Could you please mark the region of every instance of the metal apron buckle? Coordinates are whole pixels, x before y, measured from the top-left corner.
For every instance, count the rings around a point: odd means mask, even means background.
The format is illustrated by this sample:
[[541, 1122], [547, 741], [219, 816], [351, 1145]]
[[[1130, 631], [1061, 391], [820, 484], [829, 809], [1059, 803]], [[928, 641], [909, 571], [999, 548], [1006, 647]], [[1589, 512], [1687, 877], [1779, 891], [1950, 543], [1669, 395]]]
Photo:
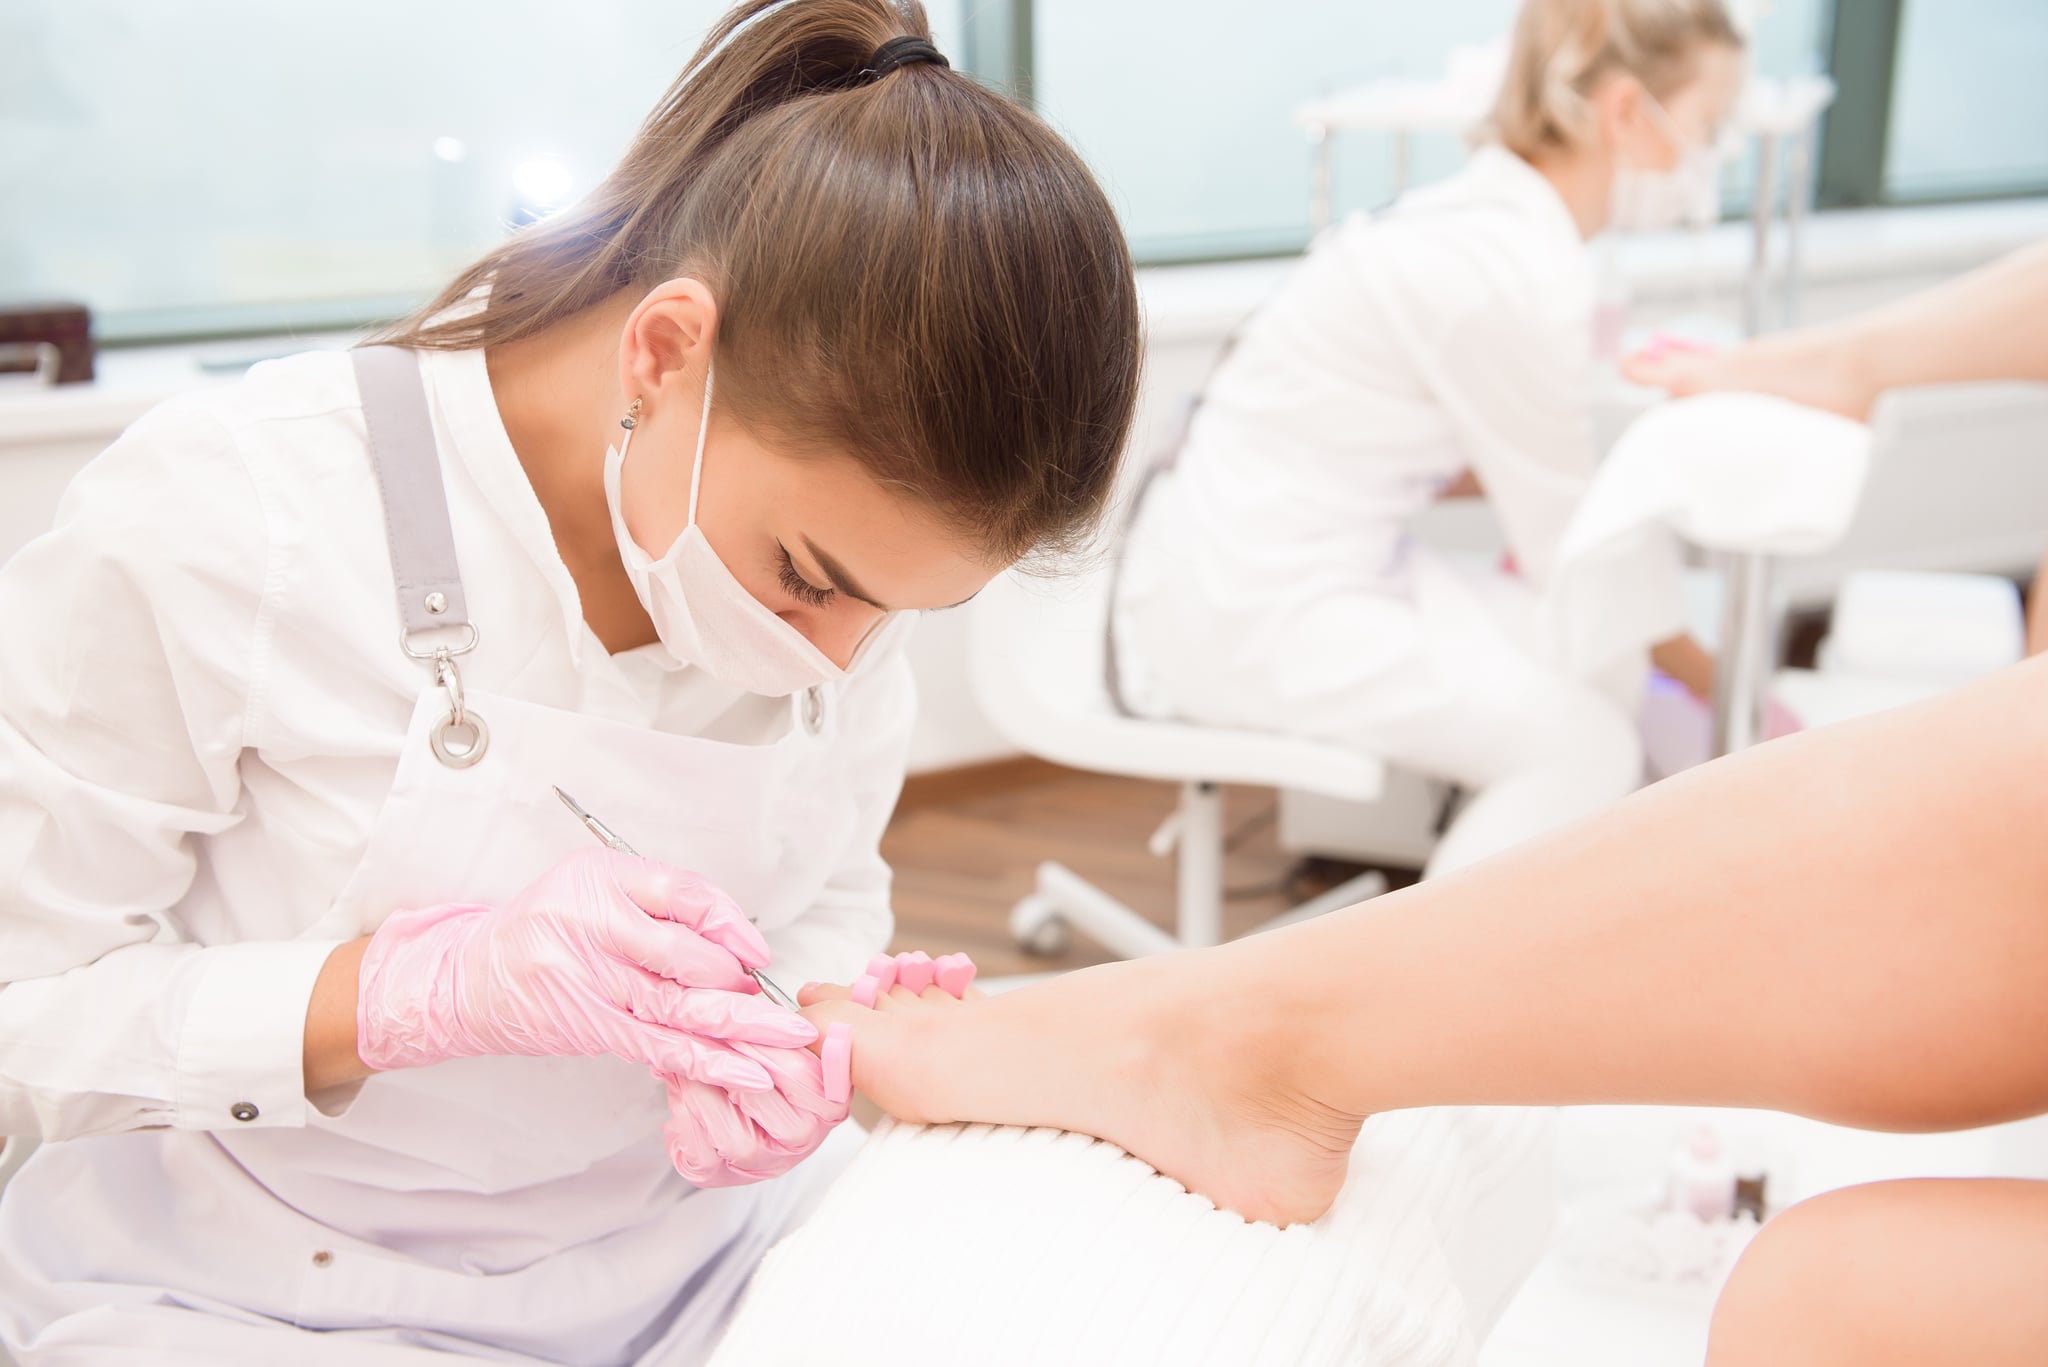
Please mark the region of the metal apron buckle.
[[814, 685], [792, 696], [793, 709], [796, 719], [807, 735], [816, 736], [823, 732], [825, 713], [824, 690], [819, 686]]
[[[449, 698], [449, 712], [429, 731], [429, 745], [437, 760], [451, 769], [465, 769], [474, 765], [484, 756], [489, 744], [489, 728], [480, 715], [467, 709], [459, 672], [453, 656], [474, 649], [478, 633], [472, 624], [469, 642], [457, 649], [441, 648], [430, 653], [436, 680]], [[408, 654], [414, 653], [408, 641], [406, 647]], [[462, 733], [468, 733], [468, 740], [462, 739]]]

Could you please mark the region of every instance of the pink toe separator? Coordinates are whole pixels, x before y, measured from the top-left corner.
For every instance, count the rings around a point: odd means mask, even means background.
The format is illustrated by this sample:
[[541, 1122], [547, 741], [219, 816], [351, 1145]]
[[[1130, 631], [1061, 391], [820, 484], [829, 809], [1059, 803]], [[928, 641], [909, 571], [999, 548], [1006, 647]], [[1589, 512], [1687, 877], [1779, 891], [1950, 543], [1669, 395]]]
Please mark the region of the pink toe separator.
[[870, 962], [865, 972], [876, 980], [876, 996], [887, 993], [894, 985], [898, 976], [898, 964], [895, 957], [885, 954], [877, 954]]
[[935, 962], [935, 980], [942, 989], [957, 999], [963, 997], [965, 991], [977, 976], [977, 967], [968, 955], [961, 953], [944, 955]]
[[924, 951], [915, 951], [900, 958], [897, 979], [897, 984], [914, 993], [921, 993], [933, 983], [934, 963]]
[[880, 986], [877, 978], [871, 972], [863, 975], [854, 983], [850, 993], [851, 1000], [861, 1007], [870, 1009], [874, 1007]]
[[1713, 346], [1681, 335], [1659, 332], [1652, 335], [1641, 353], [1648, 360], [1660, 360], [1672, 355], [1709, 353], [1715, 350]]
[[851, 1070], [851, 1057], [853, 1038], [852, 1027], [843, 1021], [828, 1026], [821, 1052], [824, 1093], [826, 1100], [834, 1104], [846, 1104], [852, 1096]]

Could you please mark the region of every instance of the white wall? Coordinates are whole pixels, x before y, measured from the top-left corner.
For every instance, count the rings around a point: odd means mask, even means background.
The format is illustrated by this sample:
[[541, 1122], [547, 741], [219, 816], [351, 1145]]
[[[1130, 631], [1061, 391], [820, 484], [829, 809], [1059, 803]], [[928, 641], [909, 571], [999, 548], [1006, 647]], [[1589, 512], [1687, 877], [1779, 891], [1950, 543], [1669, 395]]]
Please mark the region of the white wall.
[[[1859, 525], [1838, 554], [1791, 569], [1786, 578], [1801, 599], [1823, 598], [1844, 568], [1855, 563], [2021, 572], [2048, 540], [2048, 391], [1977, 387], [1900, 396], [1904, 444], [1874, 476]], [[204, 348], [109, 353], [100, 384], [47, 393], [0, 392], [0, 558], [46, 525], [61, 488], [80, 465], [151, 404], [181, 387], [225, 380], [227, 362], [290, 350], [291, 344], [223, 343]], [[2048, 233], [2048, 200], [1822, 216], [1809, 239], [1803, 315], [1814, 321], [1850, 314], [1940, 280]], [[1230, 330], [1284, 277], [1287, 261], [1153, 269], [1140, 273], [1148, 327], [1146, 377], [1133, 448], [1139, 456], [1157, 449], [1180, 398], [1198, 386]], [[1010, 749], [973, 699], [966, 674], [969, 607], [925, 619], [911, 648], [924, 703], [911, 766], [920, 772], [1000, 757]], [[1631, 245], [1622, 259], [1640, 323], [1686, 313], [1734, 326], [1747, 247], [1743, 229], [1731, 225], [1701, 240], [1648, 240]], [[1492, 533], [1482, 508], [1442, 509], [1424, 530], [1432, 540], [1460, 547], [1484, 547]], [[1614, 386], [1602, 396], [1608, 428], [1648, 396]]]

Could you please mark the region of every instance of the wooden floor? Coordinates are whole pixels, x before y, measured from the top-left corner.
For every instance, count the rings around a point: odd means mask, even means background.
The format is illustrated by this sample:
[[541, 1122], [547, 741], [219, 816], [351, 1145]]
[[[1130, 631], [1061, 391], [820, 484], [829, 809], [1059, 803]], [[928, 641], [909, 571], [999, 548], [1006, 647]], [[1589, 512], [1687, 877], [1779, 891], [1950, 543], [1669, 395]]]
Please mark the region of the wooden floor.
[[[1076, 772], [1031, 760], [912, 781], [881, 846], [895, 872], [896, 948], [969, 952], [987, 977], [1084, 967], [1110, 956], [1078, 933], [1059, 958], [1042, 958], [1025, 953], [1013, 942], [1006, 923], [1012, 905], [1030, 890], [1038, 863], [1056, 859], [1165, 927], [1171, 920], [1174, 860], [1150, 855], [1146, 842], [1176, 803], [1172, 785]], [[1235, 935], [1288, 908], [1287, 875], [1298, 860], [1277, 847], [1274, 828], [1276, 795], [1268, 789], [1227, 789], [1225, 828], [1232, 845], [1226, 860], [1226, 931]]]

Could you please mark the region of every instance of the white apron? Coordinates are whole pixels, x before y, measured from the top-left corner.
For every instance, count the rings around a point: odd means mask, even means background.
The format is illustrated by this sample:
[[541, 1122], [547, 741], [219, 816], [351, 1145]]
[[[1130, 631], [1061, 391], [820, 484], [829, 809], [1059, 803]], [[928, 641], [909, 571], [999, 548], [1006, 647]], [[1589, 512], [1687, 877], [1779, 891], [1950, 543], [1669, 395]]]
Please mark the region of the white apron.
[[[41, 1273], [51, 1312], [22, 1365], [106, 1361], [446, 1363], [448, 1350], [502, 1361], [691, 1364], [707, 1357], [750, 1273], [770, 1245], [811, 1207], [859, 1142], [851, 1125], [786, 1177], [754, 1186], [698, 1191], [676, 1174], [664, 1150], [665, 1090], [641, 1065], [606, 1057], [468, 1059], [371, 1076], [340, 1115], [315, 1114], [307, 1129], [127, 1134], [48, 1145], [30, 1188], [9, 1191], [31, 1227], [62, 1227], [81, 1204], [107, 1208], [86, 1247], [54, 1246]], [[850, 832], [835, 707], [827, 689], [796, 696], [790, 731], [775, 744], [746, 746], [662, 733], [484, 692], [467, 693], [462, 706], [489, 725], [484, 753], [463, 767], [443, 761], [432, 741], [451, 713], [451, 694], [431, 678], [412, 715], [396, 779], [355, 874], [304, 938], [348, 939], [372, 932], [393, 909], [456, 901], [501, 904], [592, 838], [554, 797], [559, 784], [651, 858], [695, 870], [726, 890], [768, 932], [788, 924], [814, 905]], [[407, 551], [393, 536], [403, 594]], [[379, 398], [364, 374], [366, 411]]]

